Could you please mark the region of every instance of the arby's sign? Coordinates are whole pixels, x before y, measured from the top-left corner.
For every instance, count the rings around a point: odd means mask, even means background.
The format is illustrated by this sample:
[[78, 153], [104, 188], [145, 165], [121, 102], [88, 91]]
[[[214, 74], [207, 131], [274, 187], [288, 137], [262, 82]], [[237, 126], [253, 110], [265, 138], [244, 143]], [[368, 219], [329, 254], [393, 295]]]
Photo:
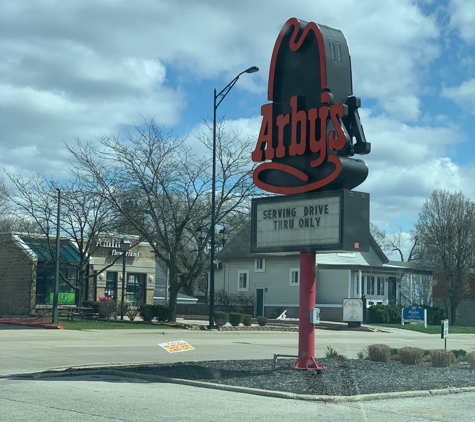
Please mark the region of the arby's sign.
[[272, 102], [261, 107], [262, 122], [256, 146], [252, 154], [252, 161], [260, 162], [253, 175], [254, 183], [263, 190], [280, 194], [294, 194], [327, 190], [352, 189], [362, 183], [368, 175], [368, 168], [362, 160], [351, 158], [356, 154], [369, 154], [371, 145], [366, 141], [358, 112], [361, 100], [353, 95], [350, 58], [348, 45], [342, 32], [326, 26], [291, 18], [285, 24], [276, 41], [271, 60], [268, 89], [268, 99]]

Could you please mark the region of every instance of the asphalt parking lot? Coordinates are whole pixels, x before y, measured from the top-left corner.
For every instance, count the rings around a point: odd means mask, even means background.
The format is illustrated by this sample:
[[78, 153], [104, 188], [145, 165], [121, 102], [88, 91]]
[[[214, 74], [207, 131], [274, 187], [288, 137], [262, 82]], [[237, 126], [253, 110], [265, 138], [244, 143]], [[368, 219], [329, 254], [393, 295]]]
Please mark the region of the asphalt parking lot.
[[[224, 420], [255, 421], [271, 421], [293, 419], [313, 421], [318, 416], [320, 420], [359, 421], [380, 420], [383, 416], [386, 422], [431, 420], [454, 421], [472, 421], [474, 394], [470, 392], [438, 396], [395, 398], [389, 397], [375, 401], [330, 403], [283, 399], [182, 385], [91, 373], [87, 375], [45, 378], [18, 378], [13, 374], [25, 374], [51, 370], [62, 371], [67, 368], [92, 368], [110, 365], [237, 359], [272, 359], [274, 354], [298, 354], [298, 333], [273, 331], [239, 331], [143, 330], [93, 330], [85, 331], [49, 330], [0, 325], [0, 405], [3, 421], [33, 420], [38, 421], [113, 421], [158, 420], [169, 418], [184, 418], [191, 421], [220, 421]], [[431, 349], [444, 347], [441, 337], [400, 330], [369, 331], [338, 331], [317, 329], [316, 334], [316, 358], [323, 357], [328, 345], [350, 359], [370, 344], [383, 343], [393, 347], [413, 346]], [[447, 346], [451, 349], [475, 350], [475, 335], [449, 335]], [[192, 346], [193, 350], [169, 354], [160, 344], [181, 339]]]

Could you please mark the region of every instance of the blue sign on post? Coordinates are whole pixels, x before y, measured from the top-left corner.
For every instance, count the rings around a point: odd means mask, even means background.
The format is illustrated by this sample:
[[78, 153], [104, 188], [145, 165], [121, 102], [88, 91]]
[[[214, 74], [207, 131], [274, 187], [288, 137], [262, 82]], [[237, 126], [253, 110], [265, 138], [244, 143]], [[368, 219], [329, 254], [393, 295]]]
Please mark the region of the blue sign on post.
[[427, 310], [415, 305], [412, 305], [402, 309], [402, 315], [401, 320], [402, 326], [406, 322], [411, 322], [424, 323], [424, 327], [427, 328]]

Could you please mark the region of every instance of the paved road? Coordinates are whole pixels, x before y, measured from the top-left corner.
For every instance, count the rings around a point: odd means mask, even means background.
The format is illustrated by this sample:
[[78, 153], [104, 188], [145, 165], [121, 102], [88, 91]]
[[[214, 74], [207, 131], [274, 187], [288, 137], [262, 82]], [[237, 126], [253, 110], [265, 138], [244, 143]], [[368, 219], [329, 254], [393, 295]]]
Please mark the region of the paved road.
[[[18, 329], [4, 326], [0, 331], [0, 406], [2, 421], [122, 421], [175, 419], [179, 418], [192, 421], [276, 421], [294, 419], [301, 421], [311, 420], [368, 421], [383, 419], [387, 422], [432, 420], [445, 421], [472, 421], [475, 393], [470, 393], [410, 399], [388, 399], [372, 402], [350, 403], [322, 403], [280, 399], [163, 383], [153, 383], [110, 376], [97, 375], [43, 379], [20, 379], [10, 375], [81, 366], [154, 362], [171, 362], [220, 359], [239, 359], [272, 358], [274, 353], [297, 354], [298, 334], [293, 332], [235, 332], [163, 330], [109, 330], [75, 331], [32, 329]], [[440, 337], [399, 330], [372, 333], [340, 331], [316, 330], [316, 357], [322, 357], [328, 345], [350, 358], [369, 344], [384, 343], [392, 347], [415, 346], [429, 349], [444, 348]], [[456, 349], [475, 350], [475, 335], [450, 335], [447, 348]], [[173, 340], [185, 340], [194, 347], [193, 351], [170, 354], [157, 344]]]
[[[298, 351], [298, 332], [250, 331], [192, 331], [179, 329], [163, 330], [96, 330], [84, 331], [29, 329], [13, 329], [9, 326], [2, 325], [11, 329], [0, 330], [0, 375], [36, 372], [52, 368], [65, 368], [80, 365], [100, 365], [151, 362], [172, 362], [223, 359], [271, 359], [275, 353], [296, 355]], [[440, 336], [423, 334], [404, 330], [388, 330], [387, 332], [337, 331], [318, 329], [316, 333], [316, 358], [323, 357], [328, 346], [349, 358], [353, 358], [369, 344], [383, 343], [393, 347], [413, 346], [428, 349], [444, 348], [444, 343]], [[475, 350], [475, 335], [448, 335], [447, 348], [454, 349]], [[175, 340], [184, 340], [194, 347], [194, 351], [170, 354], [157, 344]]]
[[122, 421], [158, 421], [167, 420], [228, 422], [265, 421], [328, 421], [349, 422], [372, 421], [396, 422], [419, 421], [449, 421], [472, 422], [475, 394], [462, 394], [411, 399], [393, 399], [356, 403], [328, 403], [281, 399], [161, 383], [151, 383], [109, 376], [58, 378], [25, 381], [19, 380], [0, 379], [0, 410], [2, 422], [25, 421], [45, 422], [60, 421], [89, 422]]

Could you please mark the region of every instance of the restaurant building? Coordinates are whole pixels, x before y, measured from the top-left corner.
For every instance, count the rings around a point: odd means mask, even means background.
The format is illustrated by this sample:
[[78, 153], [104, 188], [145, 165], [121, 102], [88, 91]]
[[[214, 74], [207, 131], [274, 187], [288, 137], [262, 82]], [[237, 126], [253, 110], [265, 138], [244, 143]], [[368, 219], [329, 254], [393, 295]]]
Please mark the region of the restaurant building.
[[[126, 252], [125, 280], [123, 284], [123, 254], [120, 248], [121, 237], [101, 237], [88, 260], [88, 270], [89, 278], [82, 291], [82, 298], [76, 297], [77, 293], [70, 285], [77, 286], [79, 270], [80, 258], [78, 246], [68, 238], [60, 238], [60, 272], [58, 301], [60, 305], [82, 304], [83, 300], [99, 300], [100, 297], [105, 296], [120, 300], [124, 284], [126, 301], [136, 305], [152, 304], [155, 285], [155, 273], [156, 269], [155, 256], [149, 243], [137, 241], [133, 236], [128, 236], [132, 248]], [[52, 306], [55, 280], [55, 266], [53, 258], [55, 254], [55, 241], [51, 242], [44, 236], [36, 236], [14, 233], [2, 233], [0, 237], [0, 315], [23, 315], [34, 313], [36, 309]]]

